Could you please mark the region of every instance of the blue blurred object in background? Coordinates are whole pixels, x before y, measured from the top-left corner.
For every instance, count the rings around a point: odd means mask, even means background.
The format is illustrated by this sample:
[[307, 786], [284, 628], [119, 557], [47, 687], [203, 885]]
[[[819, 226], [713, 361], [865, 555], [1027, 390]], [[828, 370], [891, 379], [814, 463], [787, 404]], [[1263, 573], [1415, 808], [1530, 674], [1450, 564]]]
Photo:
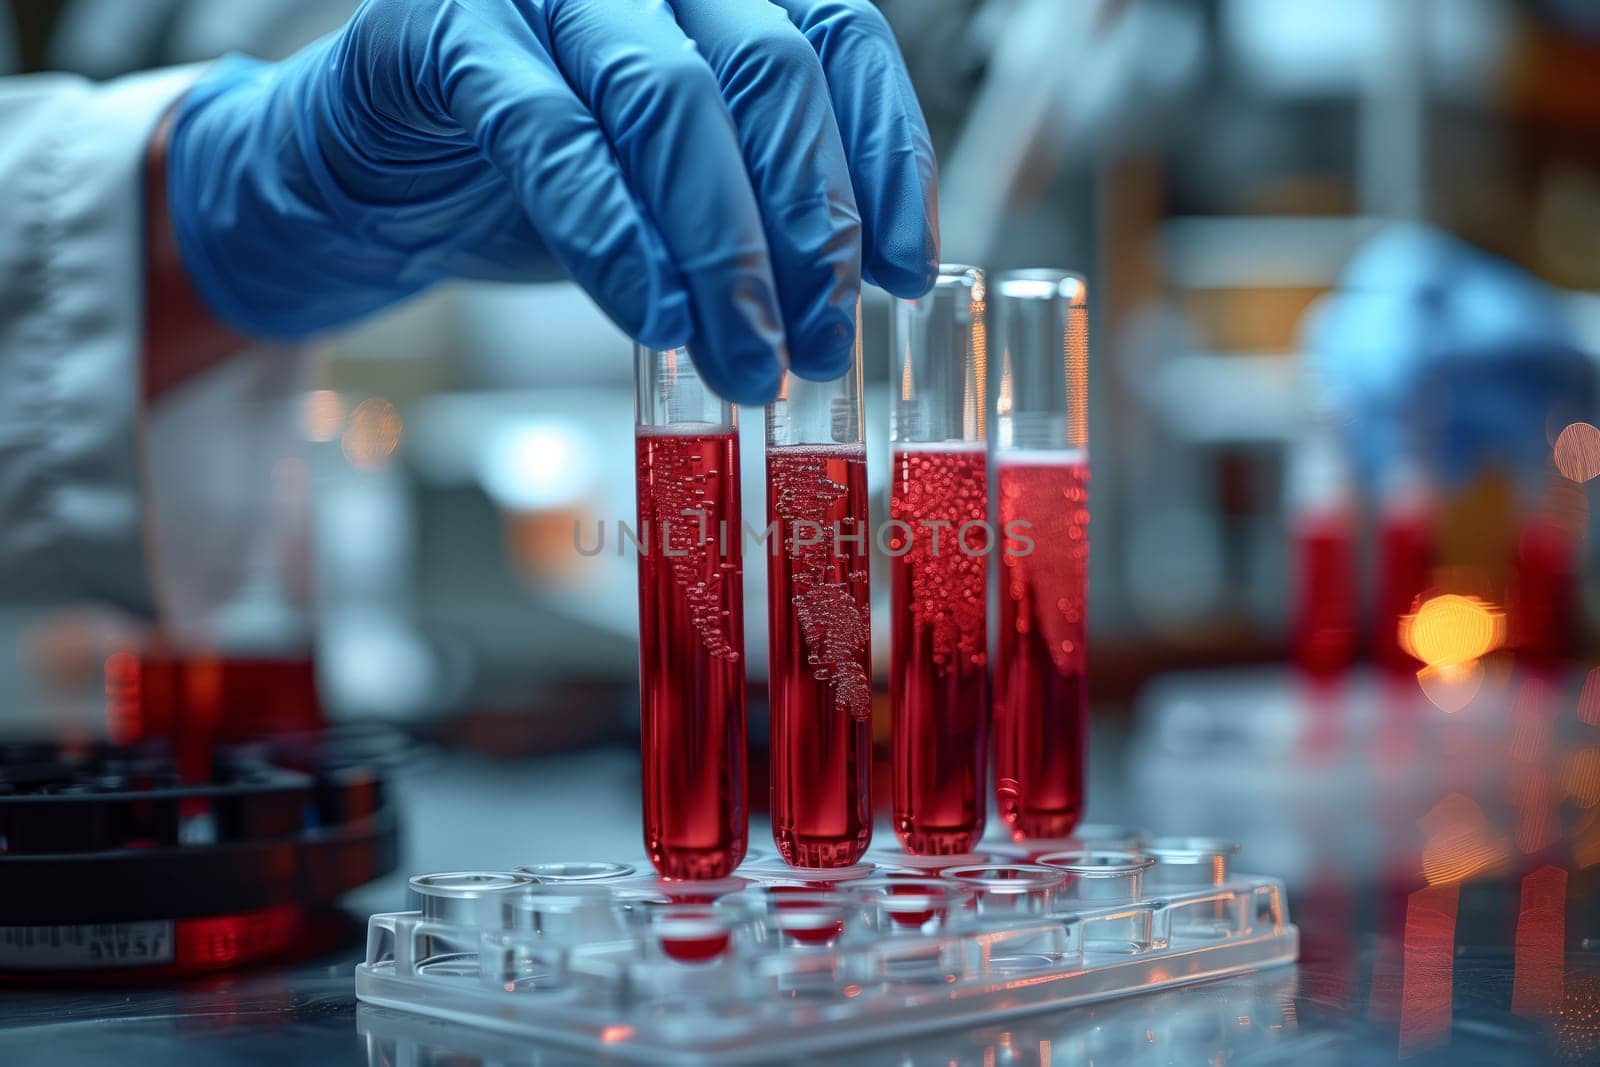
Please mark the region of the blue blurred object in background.
[[1443, 232], [1422, 225], [1394, 225], [1366, 242], [1349, 261], [1336, 288], [1308, 314], [1304, 331], [1311, 367], [1330, 405], [1340, 415], [1359, 474], [1370, 485], [1381, 485], [1387, 468], [1411, 458], [1442, 485], [1457, 486], [1487, 467], [1496, 466], [1523, 482], [1548, 468], [1551, 431], [1593, 409], [1595, 390], [1593, 362], [1578, 349], [1550, 289], [1534, 277]]

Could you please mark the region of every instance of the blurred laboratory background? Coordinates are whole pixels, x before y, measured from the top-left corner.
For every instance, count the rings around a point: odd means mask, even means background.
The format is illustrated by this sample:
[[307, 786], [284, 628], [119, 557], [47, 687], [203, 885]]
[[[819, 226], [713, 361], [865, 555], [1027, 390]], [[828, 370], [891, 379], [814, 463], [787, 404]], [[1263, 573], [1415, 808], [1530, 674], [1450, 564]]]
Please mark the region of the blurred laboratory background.
[[[1082, 271], [1091, 290], [1091, 819], [1239, 835], [1253, 864], [1321, 897], [1300, 921], [1329, 998], [1400, 981], [1400, 947], [1340, 947], [1350, 928], [1403, 922], [1413, 893], [1485, 885], [1486, 942], [1510, 950], [1528, 875], [1559, 870], [1575, 936], [1600, 937], [1600, 683], [1594, 497], [1600, 454], [1600, 6], [1589, 0], [881, 0], [909, 63], [940, 157], [943, 258], [998, 270], [1047, 264]], [[236, 605], [203, 625], [210, 652], [313, 660], [317, 700], [330, 721], [382, 720], [442, 750], [478, 752], [477, 787], [412, 813], [415, 840], [461, 820], [483, 788], [520, 780], [531, 757], [549, 793], [581, 792], [636, 845], [637, 607], [633, 551], [618, 552], [614, 523], [634, 519], [632, 346], [573, 285], [444, 287], [323, 346], [269, 450], [229, 448], [220, 417], [210, 477], [281, 501]], [[320, 0], [20, 0], [0, 23], [0, 70], [72, 69], [97, 78], [239, 50], [276, 57], [338, 24], [355, 3]], [[86, 608], [46, 613], [6, 608], [19, 668], [0, 675], [0, 704], [18, 732], [106, 731], [106, 665], [131, 638], [129, 624]], [[864, 311], [873, 508], [887, 512], [887, 297], [868, 291]], [[746, 567], [754, 809], [764, 813], [765, 566]], [[522, 812], [522, 841], [582, 852], [600, 839], [538, 825], [550, 808]], [[761, 417], [744, 412], [746, 515], [760, 508]], [[445, 843], [436, 866], [495, 866], [493, 849], [466, 836]], [[879, 682], [887, 664], [886, 567], [877, 567]], [[880, 692], [874, 727], [886, 745], [888, 706]], [[466, 781], [446, 760], [432, 781]], [[1380, 892], [1339, 896], [1348, 881]]]

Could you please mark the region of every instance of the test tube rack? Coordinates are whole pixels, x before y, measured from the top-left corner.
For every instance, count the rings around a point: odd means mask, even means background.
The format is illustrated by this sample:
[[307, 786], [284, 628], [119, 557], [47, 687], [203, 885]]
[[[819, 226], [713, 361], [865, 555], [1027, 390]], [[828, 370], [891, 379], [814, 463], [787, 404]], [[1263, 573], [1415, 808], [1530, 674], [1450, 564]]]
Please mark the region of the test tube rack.
[[1231, 872], [1233, 845], [1212, 838], [1144, 839], [1141, 835], [1112, 848], [1075, 839], [1057, 843], [1001, 844], [973, 856], [928, 858], [874, 851], [862, 864], [838, 871], [798, 871], [767, 855], [753, 855], [729, 878], [707, 883], [669, 882], [641, 873], [644, 863], [540, 863], [514, 869], [422, 875], [410, 880], [419, 910], [372, 916], [355, 990], [363, 1002], [538, 1041], [652, 1063], [731, 1062], [835, 1049], [1186, 985], [1294, 962], [1299, 948], [1281, 880]]

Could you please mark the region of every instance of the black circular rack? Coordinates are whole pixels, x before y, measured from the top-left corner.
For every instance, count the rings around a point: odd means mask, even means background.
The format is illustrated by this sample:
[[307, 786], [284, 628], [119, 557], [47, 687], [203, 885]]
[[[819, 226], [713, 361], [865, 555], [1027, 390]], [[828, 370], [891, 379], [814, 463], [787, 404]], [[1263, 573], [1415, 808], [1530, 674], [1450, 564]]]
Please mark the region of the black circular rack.
[[[63, 938], [115, 937], [118, 925], [189, 922], [230, 917], [296, 915], [333, 903], [341, 894], [396, 869], [399, 837], [386, 776], [403, 755], [405, 740], [388, 731], [347, 730], [291, 736], [218, 749], [210, 755], [208, 781], [183, 781], [171, 752], [160, 744], [125, 747], [106, 745], [0, 744], [0, 971], [50, 969], [49, 961], [74, 958], [59, 951]], [[182, 963], [161, 952], [156, 964]]]

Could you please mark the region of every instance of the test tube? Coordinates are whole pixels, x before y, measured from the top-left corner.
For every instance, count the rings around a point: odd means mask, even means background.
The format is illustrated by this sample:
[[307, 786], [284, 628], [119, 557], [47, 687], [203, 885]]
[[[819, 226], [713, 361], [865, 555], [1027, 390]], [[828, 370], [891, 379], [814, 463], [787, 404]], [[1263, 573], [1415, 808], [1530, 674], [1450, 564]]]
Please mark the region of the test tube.
[[943, 264], [933, 290], [921, 299], [898, 302], [893, 325], [891, 430], [892, 472], [888, 553], [891, 560], [891, 690], [894, 829], [906, 851], [921, 855], [968, 854], [982, 833], [985, 816], [988, 705], [986, 608], [988, 561], [994, 535], [987, 522], [985, 277], [980, 269]]
[[1000, 612], [995, 713], [995, 777], [999, 811], [1014, 841], [1067, 837], [1077, 825], [1083, 812], [1087, 736], [1086, 635], [1088, 538], [1087, 287], [1080, 275], [1054, 270], [1028, 270], [1002, 274], [995, 283], [995, 323], [1001, 362], [996, 398], [996, 475], [1001, 547]]
[[684, 348], [659, 350], [636, 348], [636, 442], [639, 560], [641, 731], [644, 833], [647, 855], [663, 878], [714, 879], [728, 876], [745, 856], [748, 827], [746, 800], [746, 711], [739, 464], [736, 412], [703, 383]]
[[1290, 634], [1293, 661], [1311, 679], [1336, 679], [1352, 666], [1356, 658], [1359, 614], [1355, 535], [1357, 517], [1353, 478], [1329, 412], [1319, 410], [1303, 427], [1289, 462], [1287, 497], [1290, 509], [1291, 555], [1293, 569]]
[[868, 493], [861, 396], [861, 344], [858, 330], [854, 362], [845, 376], [821, 384], [786, 375], [779, 396], [766, 412], [767, 505], [769, 548], [771, 807], [774, 840], [785, 862], [800, 868], [842, 868], [856, 863], [871, 840], [871, 703]]
[[1403, 459], [1383, 472], [1384, 483], [1380, 486], [1377, 574], [1376, 616], [1373, 636], [1374, 658], [1384, 669], [1408, 679], [1416, 672], [1419, 663], [1402, 645], [1399, 638], [1401, 619], [1413, 613], [1431, 581], [1436, 556], [1432, 494], [1415, 461]]

